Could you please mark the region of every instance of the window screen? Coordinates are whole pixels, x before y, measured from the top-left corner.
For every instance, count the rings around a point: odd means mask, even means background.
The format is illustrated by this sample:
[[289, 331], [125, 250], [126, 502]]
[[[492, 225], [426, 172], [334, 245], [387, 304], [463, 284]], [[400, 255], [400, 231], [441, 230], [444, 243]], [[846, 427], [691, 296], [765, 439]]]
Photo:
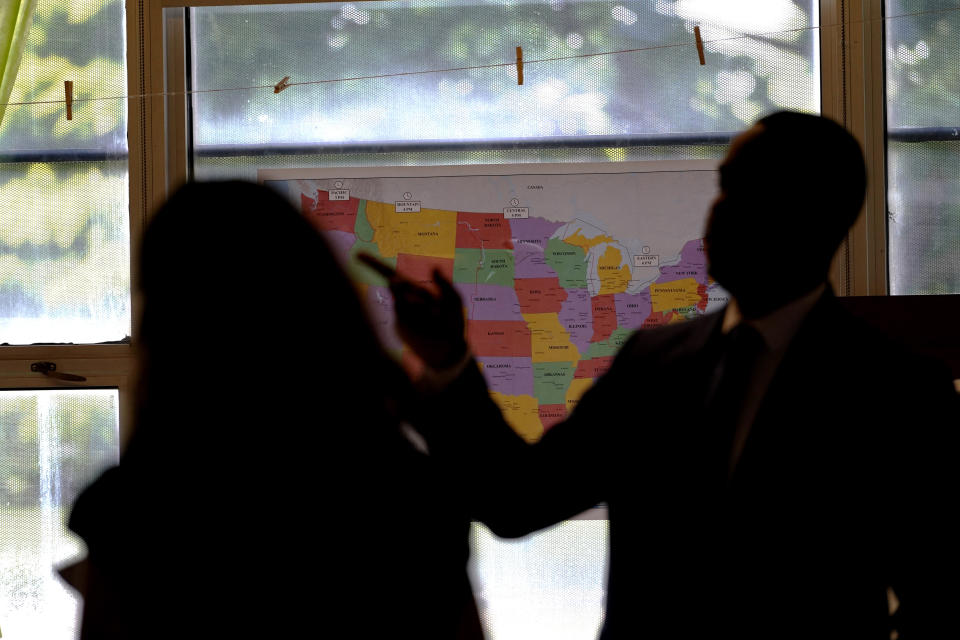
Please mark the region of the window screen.
[[960, 132], [960, 47], [956, 44], [960, 30], [960, 14], [953, 1], [887, 0], [886, 35], [888, 147], [888, 226], [890, 288], [892, 294], [960, 294]]
[[581, 640], [595, 638], [603, 621], [604, 581], [607, 566], [606, 543], [608, 525], [605, 519], [567, 521], [519, 540], [501, 540], [482, 525], [474, 523], [471, 538], [474, 554], [472, 561], [472, 580], [489, 640], [527, 640], [531, 638], [549, 638], [553, 640]]
[[[257, 167], [496, 163], [719, 157], [731, 135], [766, 113], [782, 108], [819, 111], [818, 31], [817, 3], [811, 0], [748, 2], [720, 5], [692, 0], [670, 2], [385, 2], [196, 8], [190, 12], [191, 62], [192, 114], [195, 176], [200, 177], [254, 176]], [[293, 82], [367, 78], [293, 86], [278, 95], [270, 89], [228, 90], [276, 83], [285, 75]], [[693, 24], [701, 24], [708, 64], [700, 67], [694, 46]], [[513, 62], [518, 44], [526, 61], [524, 85], [518, 87]], [[390, 77], [368, 77], [487, 65], [502, 66]]]
[[76, 635], [80, 598], [54, 574], [54, 569], [83, 555], [82, 542], [64, 527], [73, 502], [82, 489], [105, 468], [116, 463], [118, 458], [118, 393], [114, 390], [59, 391], [0, 391], [0, 557], [0, 624], [5, 637], [21, 640], [72, 640]]
[[[85, 343], [119, 340], [130, 334], [126, 99], [80, 102], [83, 98], [126, 95], [123, 0], [87, 0], [67, 3], [39, 0], [10, 102], [58, 101], [46, 104], [10, 105], [0, 125], [0, 343], [72, 342]], [[73, 120], [65, 120], [63, 80], [74, 81]]]

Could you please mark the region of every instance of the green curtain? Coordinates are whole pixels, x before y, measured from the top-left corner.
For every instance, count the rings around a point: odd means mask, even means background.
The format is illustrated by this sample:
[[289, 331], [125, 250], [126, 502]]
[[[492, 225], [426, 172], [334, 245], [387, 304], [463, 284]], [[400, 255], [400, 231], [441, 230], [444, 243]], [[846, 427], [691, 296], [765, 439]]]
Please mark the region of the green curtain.
[[0, 124], [6, 109], [6, 105], [10, 98], [15, 80], [19, 67], [29, 28], [38, 0], [0, 0], [0, 75]]

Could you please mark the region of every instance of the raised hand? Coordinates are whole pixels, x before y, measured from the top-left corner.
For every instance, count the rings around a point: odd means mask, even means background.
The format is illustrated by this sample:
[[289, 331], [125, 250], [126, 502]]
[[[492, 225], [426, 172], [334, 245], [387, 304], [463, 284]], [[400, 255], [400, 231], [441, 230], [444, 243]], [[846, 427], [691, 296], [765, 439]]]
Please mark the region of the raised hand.
[[400, 274], [393, 268], [368, 253], [359, 252], [357, 258], [387, 279], [394, 298], [398, 334], [417, 356], [433, 369], [442, 370], [456, 364], [466, 355], [465, 324], [461, 298], [451, 282], [436, 268], [432, 275], [439, 290], [437, 294]]

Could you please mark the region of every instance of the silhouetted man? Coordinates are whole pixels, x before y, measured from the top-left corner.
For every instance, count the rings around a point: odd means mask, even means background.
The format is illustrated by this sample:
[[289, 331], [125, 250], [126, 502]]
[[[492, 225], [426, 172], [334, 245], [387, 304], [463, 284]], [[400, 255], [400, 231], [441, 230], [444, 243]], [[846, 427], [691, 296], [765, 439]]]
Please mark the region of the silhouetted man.
[[[957, 397], [946, 369], [908, 354], [845, 313], [826, 281], [831, 258], [863, 205], [865, 166], [858, 143], [839, 125], [824, 118], [782, 111], [764, 119], [734, 141], [720, 169], [720, 192], [710, 211], [705, 238], [711, 273], [734, 297], [725, 309], [693, 321], [635, 333], [569, 418], [551, 429], [537, 445], [527, 445], [512, 432], [487, 394], [481, 373], [466, 353], [461, 306], [448, 282], [437, 297], [396, 276], [393, 280], [399, 323], [408, 343], [437, 370], [441, 388], [427, 406], [434, 426], [425, 434], [433, 453], [461, 483], [472, 514], [501, 536], [521, 536], [605, 501], [609, 505], [610, 551], [606, 619], [601, 638], [888, 638], [894, 626], [902, 639], [955, 636], [959, 573], [955, 550], [959, 537], [952, 513], [958, 486], [956, 472]], [[900, 601], [897, 614], [889, 615], [888, 593]]]

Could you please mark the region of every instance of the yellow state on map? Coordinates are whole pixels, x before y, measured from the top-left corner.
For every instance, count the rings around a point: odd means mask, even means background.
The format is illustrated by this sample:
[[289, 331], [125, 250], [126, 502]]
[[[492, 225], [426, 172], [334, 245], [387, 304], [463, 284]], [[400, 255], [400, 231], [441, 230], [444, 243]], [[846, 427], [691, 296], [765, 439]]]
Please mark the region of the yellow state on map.
[[568, 414], [574, 410], [583, 394], [593, 385], [594, 381], [592, 378], [575, 378], [568, 388], [565, 401]]
[[630, 266], [622, 263], [623, 257], [621, 251], [615, 247], [609, 245], [598, 261], [598, 274], [601, 284], [599, 295], [621, 293], [626, 291], [631, 279], [631, 271]]
[[694, 278], [686, 278], [660, 284], [651, 284], [649, 288], [653, 312], [666, 311], [693, 306], [701, 302], [701, 296], [698, 289], [699, 285]]
[[501, 410], [507, 423], [513, 428], [515, 432], [528, 442], [535, 442], [543, 435], [543, 427], [539, 417], [539, 405], [536, 398], [526, 395], [507, 395], [491, 390], [491, 397]]
[[455, 251], [457, 214], [453, 211], [426, 209], [413, 213], [397, 213], [395, 204], [370, 201], [366, 202], [366, 217], [374, 232], [373, 241], [378, 247], [382, 256], [386, 258], [396, 257], [398, 253], [453, 259]]
[[538, 314], [522, 314], [531, 333], [532, 362], [574, 362], [580, 359], [580, 355], [576, 346], [572, 343], [568, 332], [560, 323], [556, 313], [542, 313]]
[[565, 243], [580, 247], [584, 250], [585, 253], [589, 252], [591, 248], [600, 244], [615, 241], [612, 237], [605, 235], [600, 235], [588, 238], [582, 233], [582, 229], [578, 229], [575, 233], [562, 239]]

